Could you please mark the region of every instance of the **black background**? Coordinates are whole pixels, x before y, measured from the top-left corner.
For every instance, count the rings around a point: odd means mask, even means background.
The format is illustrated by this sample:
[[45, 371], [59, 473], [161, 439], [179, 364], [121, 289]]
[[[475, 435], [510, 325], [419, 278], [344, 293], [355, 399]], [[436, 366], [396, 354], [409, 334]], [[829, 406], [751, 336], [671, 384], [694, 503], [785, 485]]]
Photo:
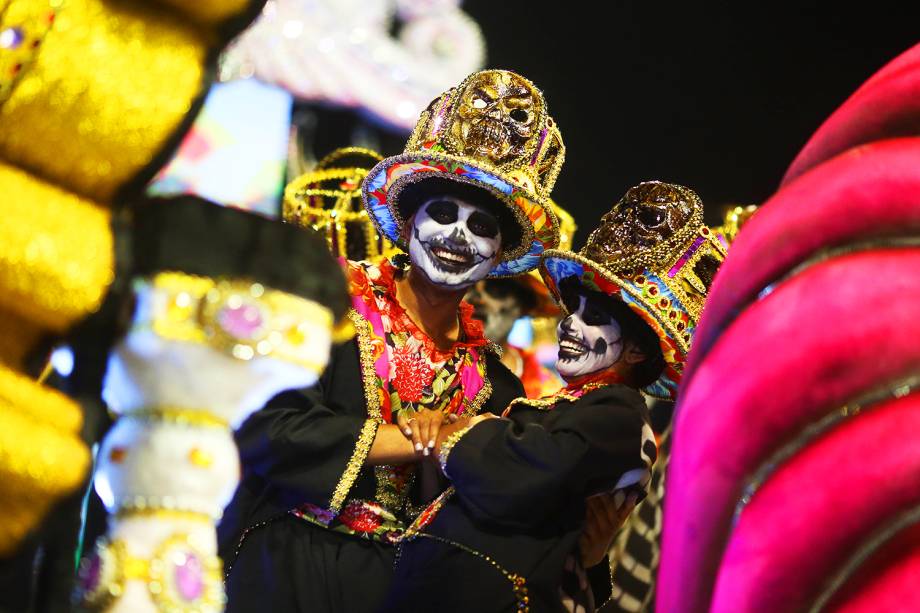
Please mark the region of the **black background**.
[[461, 6], [482, 26], [487, 46], [487, 66], [515, 70], [533, 80], [544, 92], [567, 145], [567, 160], [552, 197], [573, 213], [580, 226], [576, 248], [604, 212], [631, 186], [643, 180], [660, 179], [695, 188], [707, 205], [707, 219], [715, 223], [727, 203], [761, 203], [774, 192], [786, 168], [813, 131], [872, 73], [920, 40], [920, 20], [915, 3], [855, 2], [816, 3], [608, 1], [531, 2], [490, 0], [468, 0]]

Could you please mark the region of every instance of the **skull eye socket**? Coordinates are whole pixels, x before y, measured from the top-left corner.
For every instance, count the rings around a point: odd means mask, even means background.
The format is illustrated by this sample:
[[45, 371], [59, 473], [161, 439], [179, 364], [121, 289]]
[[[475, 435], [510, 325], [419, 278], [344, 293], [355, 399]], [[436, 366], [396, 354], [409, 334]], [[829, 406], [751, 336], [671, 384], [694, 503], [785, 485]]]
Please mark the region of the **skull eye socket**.
[[597, 305], [593, 301], [588, 300], [585, 305], [584, 309], [581, 316], [582, 320], [586, 325], [593, 326], [603, 326], [609, 324], [612, 318], [604, 309]]
[[638, 216], [639, 221], [644, 225], [651, 227], [654, 227], [659, 225], [665, 221], [665, 213], [661, 209], [645, 207], [639, 211]]
[[446, 200], [437, 200], [428, 204], [426, 211], [429, 217], [441, 225], [447, 225], [455, 223], [458, 218], [458, 207], [456, 203]]
[[567, 291], [562, 293], [561, 298], [566, 311], [570, 314], [573, 314], [577, 312], [580, 306], [581, 295], [573, 291]]
[[477, 96], [478, 97], [474, 97], [471, 104], [474, 109], [478, 109], [480, 110], [486, 108], [487, 104], [486, 100], [482, 98]]
[[510, 113], [510, 117], [515, 121], [519, 123], [525, 123], [529, 118], [529, 114], [526, 110], [522, 109], [513, 109]]
[[497, 220], [492, 216], [486, 213], [480, 211], [476, 211], [471, 214], [467, 221], [467, 226], [474, 235], [486, 238], [493, 238], [497, 236], [499, 232], [499, 228]]

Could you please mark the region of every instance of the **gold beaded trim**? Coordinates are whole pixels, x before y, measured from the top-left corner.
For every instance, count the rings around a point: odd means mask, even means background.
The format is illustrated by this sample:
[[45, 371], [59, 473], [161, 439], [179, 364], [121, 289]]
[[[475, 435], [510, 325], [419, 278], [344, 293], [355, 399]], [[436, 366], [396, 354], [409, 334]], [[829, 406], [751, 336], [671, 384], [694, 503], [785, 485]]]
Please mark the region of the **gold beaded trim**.
[[467, 432], [469, 432], [472, 426], [468, 426], [448, 436], [441, 446], [438, 454], [439, 464], [444, 475], [449, 478], [446, 468], [450, 453], [454, 447]]
[[503, 413], [505, 417], [515, 405], [520, 405], [527, 406], [544, 410], [552, 408], [560, 401], [575, 402], [589, 392], [605, 387], [610, 385], [607, 383], [588, 383], [581, 387], [581, 394], [577, 396], [560, 391], [555, 394], [537, 399], [533, 399], [522, 397], [513, 399]]
[[516, 600], [515, 611], [519, 613], [529, 613], [529, 592], [525, 577], [507, 570], [489, 555], [478, 551], [458, 542], [439, 536], [427, 533], [421, 532], [417, 536], [431, 539], [457, 548], [481, 559], [488, 563], [502, 574], [507, 580], [511, 582], [514, 595]]
[[374, 419], [367, 419], [357, 439], [354, 452], [349, 460], [345, 470], [336, 486], [330, 501], [329, 510], [335, 514], [339, 513], [349, 491], [360, 473], [374, 440], [381, 421]]
[[[203, 554], [193, 537], [185, 533], [176, 533], [164, 540], [149, 559], [129, 554], [126, 542], [118, 538], [112, 542], [102, 537], [97, 543], [93, 557], [85, 558], [81, 563], [77, 578], [82, 590], [79, 594], [84, 605], [93, 609], [106, 610], [124, 594], [126, 583], [133, 580], [145, 582], [149, 595], [159, 611], [167, 613], [180, 613], [190, 611], [201, 613], [218, 613], [223, 610], [225, 602], [222, 579], [222, 562], [218, 556]], [[185, 599], [176, 583], [176, 560], [185, 560], [190, 553], [201, 563], [201, 593], [195, 598]], [[93, 582], [90, 573], [98, 573], [98, 580]]]
[[382, 416], [380, 400], [377, 390], [375, 369], [372, 344], [370, 323], [354, 309], [350, 308], [345, 317], [352, 322], [356, 332], [359, 350], [359, 359], [361, 366], [365, 398], [369, 417], [382, 422]]
[[315, 358], [316, 348], [309, 341], [313, 326], [322, 326], [332, 333], [334, 321], [331, 311], [318, 303], [284, 292], [267, 288], [260, 284], [241, 280], [218, 280], [175, 272], [160, 272], [152, 278], [137, 281], [134, 286], [141, 302], [133, 330], [151, 330], [166, 339], [204, 344], [225, 352], [240, 360], [249, 360], [259, 356], [268, 356], [296, 364], [316, 373], [322, 372], [326, 362]]

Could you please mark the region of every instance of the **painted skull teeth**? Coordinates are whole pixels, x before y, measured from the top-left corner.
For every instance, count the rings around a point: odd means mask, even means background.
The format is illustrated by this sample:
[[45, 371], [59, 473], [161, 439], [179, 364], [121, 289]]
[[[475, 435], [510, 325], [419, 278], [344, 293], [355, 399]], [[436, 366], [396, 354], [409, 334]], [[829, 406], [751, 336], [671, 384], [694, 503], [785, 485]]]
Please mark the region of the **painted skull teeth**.
[[444, 260], [450, 263], [458, 264], [468, 266], [472, 264], [474, 260], [473, 254], [468, 251], [456, 251], [438, 246], [433, 246], [431, 249], [431, 253], [439, 259]]
[[588, 347], [578, 338], [569, 334], [564, 334], [559, 342], [559, 359], [566, 360], [571, 360], [575, 359], [588, 351]]

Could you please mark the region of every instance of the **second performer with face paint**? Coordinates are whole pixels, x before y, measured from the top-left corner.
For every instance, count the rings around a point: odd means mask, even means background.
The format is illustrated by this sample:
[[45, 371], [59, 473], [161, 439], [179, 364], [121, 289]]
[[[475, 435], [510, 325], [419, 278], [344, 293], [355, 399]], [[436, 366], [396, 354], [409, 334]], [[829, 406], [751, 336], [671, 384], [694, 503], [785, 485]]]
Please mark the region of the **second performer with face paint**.
[[[500, 419], [478, 418], [444, 427], [439, 436], [440, 465], [453, 484], [408, 530], [385, 612], [457, 611], [497, 612], [510, 611], [593, 611], [595, 606], [581, 567], [595, 564], [605, 556], [617, 526], [644, 494], [658, 452], [642, 394], [673, 398], [710, 276], [699, 262], [720, 262], [725, 251], [703, 224], [700, 200], [687, 188], [651, 182], [631, 190], [603, 219], [580, 253], [550, 249], [543, 256], [541, 270], [547, 285], [567, 316], [558, 324], [559, 352], [557, 368], [568, 384], [560, 392], [537, 400], [515, 399]], [[652, 244], [640, 243], [623, 231], [621, 219], [646, 201], [633, 196], [653, 191], [665, 206], [686, 205], [694, 214], [681, 229]]]
[[369, 171], [361, 187], [366, 211], [380, 234], [409, 254], [403, 261], [346, 262], [356, 339], [334, 348], [326, 371], [315, 387], [281, 394], [240, 428], [238, 438], [244, 472], [242, 483], [220, 529], [221, 551], [227, 573], [228, 612], [262, 610], [360, 613], [378, 610], [391, 578], [397, 543], [420, 510], [446, 487], [433, 452], [440, 427], [481, 412], [498, 413], [523, 391], [519, 381], [503, 366], [463, 298], [468, 287], [485, 278], [521, 274], [536, 267], [543, 251], [558, 244], [558, 222], [546, 203], [564, 157], [563, 143], [540, 91], [520, 75], [498, 70], [477, 73], [436, 100], [423, 112], [403, 154], [385, 159]]

